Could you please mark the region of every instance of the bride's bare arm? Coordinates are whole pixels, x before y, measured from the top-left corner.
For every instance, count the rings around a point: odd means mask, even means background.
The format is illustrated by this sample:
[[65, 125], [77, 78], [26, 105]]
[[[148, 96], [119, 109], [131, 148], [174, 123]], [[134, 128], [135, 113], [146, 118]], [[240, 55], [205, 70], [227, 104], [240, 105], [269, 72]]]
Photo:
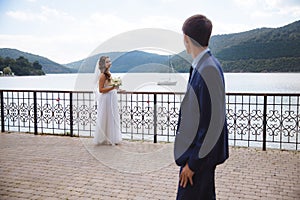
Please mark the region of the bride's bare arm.
[[116, 88], [114, 86], [108, 87], [105, 88], [104, 86], [106, 79], [105, 75], [102, 73], [101, 72], [99, 83], [99, 92], [102, 93], [106, 93], [114, 89]]

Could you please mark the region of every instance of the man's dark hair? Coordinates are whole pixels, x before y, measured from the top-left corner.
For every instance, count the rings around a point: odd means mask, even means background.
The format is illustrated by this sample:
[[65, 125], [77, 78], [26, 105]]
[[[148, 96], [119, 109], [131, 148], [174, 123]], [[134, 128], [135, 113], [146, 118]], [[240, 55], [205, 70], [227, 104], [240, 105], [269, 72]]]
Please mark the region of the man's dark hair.
[[201, 45], [202, 46], [208, 46], [208, 45], [212, 30], [212, 24], [210, 20], [203, 15], [198, 14], [190, 17], [184, 22], [182, 29], [183, 33], [191, 38], [193, 43], [195, 44], [195, 42], [198, 43], [197, 46]]

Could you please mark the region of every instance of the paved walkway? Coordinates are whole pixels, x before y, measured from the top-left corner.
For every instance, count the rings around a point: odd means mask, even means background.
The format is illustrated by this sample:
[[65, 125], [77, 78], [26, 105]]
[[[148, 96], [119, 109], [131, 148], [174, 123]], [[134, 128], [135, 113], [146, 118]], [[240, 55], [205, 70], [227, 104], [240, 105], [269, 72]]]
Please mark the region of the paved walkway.
[[[179, 168], [174, 164], [172, 154], [173, 144], [156, 144], [144, 142], [134, 142], [124, 141], [121, 145], [113, 146], [93, 146], [91, 138], [77, 138], [54, 136], [36, 136], [31, 134], [11, 133], [0, 133], [0, 199], [96, 199], [119, 200], [128, 199], [132, 200], [153, 199], [160, 199], [164, 200], [175, 199], [176, 195]], [[264, 152], [253, 148], [230, 148], [230, 158], [225, 164], [218, 166], [216, 174], [216, 183], [217, 199], [248, 199], [252, 200], [259, 199], [287, 199], [300, 200], [300, 152], [290, 151], [268, 150]]]

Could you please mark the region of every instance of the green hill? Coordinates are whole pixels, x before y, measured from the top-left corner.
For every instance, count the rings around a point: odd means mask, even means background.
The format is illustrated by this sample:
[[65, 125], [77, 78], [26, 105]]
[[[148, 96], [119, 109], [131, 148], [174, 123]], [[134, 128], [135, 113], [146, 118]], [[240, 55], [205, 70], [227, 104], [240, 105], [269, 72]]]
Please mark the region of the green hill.
[[24, 58], [28, 59], [28, 61], [32, 63], [36, 61], [42, 66], [42, 70], [47, 74], [56, 73], [71, 73], [75, 71], [64, 66], [54, 62], [44, 57], [36, 55], [29, 53], [23, 52], [16, 49], [2, 48], [0, 48], [0, 57], [4, 58], [8, 57], [14, 59], [16, 59], [20, 57], [24, 57]]
[[224, 71], [231, 72], [300, 72], [300, 20], [280, 28], [267, 28], [257, 29], [241, 33], [222, 35], [217, 35], [212, 37], [210, 43], [210, 47], [215, 56], [219, 59], [222, 64]]

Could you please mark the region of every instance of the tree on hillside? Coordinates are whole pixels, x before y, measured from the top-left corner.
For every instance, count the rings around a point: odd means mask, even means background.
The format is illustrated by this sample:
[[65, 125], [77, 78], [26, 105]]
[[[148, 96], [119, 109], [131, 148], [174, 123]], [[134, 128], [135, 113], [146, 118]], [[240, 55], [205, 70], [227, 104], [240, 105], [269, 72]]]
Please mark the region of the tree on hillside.
[[32, 64], [34, 69], [42, 70], [40, 69], [42, 69], [42, 65], [39, 65], [41, 64], [37, 61], [34, 61], [36, 62], [32, 62], [34, 63]]
[[42, 67], [38, 61], [33, 62], [35, 63], [30, 63], [27, 59], [22, 56], [20, 56], [20, 57], [15, 60], [15, 59], [8, 57], [4, 58], [4, 59], [0, 57], [0, 70], [3, 70], [4, 75], [4, 68], [9, 67], [10, 71], [10, 73], [8, 69], [6, 69], [7, 75], [8, 73], [9, 75], [12, 71], [16, 74], [14, 75], [43, 75], [45, 74], [42, 69]]
[[3, 74], [6, 75], [11, 75], [12, 73], [12, 71], [10, 67], [7, 67], [3, 68]]
[[30, 64], [28, 60], [22, 56], [20, 56], [20, 57], [16, 59], [16, 62], [17, 66], [21, 67], [26, 66], [30, 66]]

